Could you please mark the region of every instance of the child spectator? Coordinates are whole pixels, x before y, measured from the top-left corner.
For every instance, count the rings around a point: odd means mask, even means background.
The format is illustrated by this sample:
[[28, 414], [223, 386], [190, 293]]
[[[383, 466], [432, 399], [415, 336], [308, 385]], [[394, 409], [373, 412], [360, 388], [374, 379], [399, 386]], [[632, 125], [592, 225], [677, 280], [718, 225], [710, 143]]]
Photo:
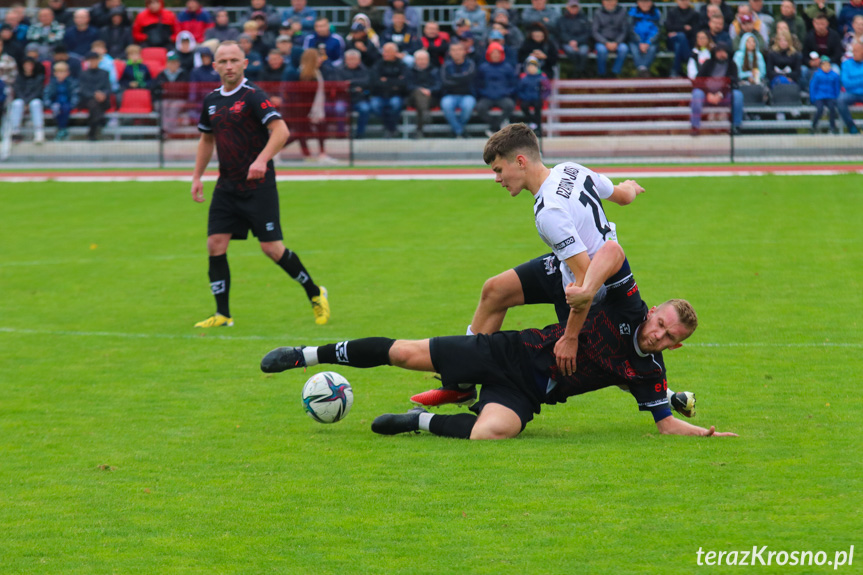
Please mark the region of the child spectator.
[[118, 7], [111, 10], [109, 14], [109, 24], [101, 30], [101, 38], [105, 43], [108, 54], [114, 59], [124, 58], [126, 47], [132, 43], [131, 26], [127, 23], [127, 19], [125, 11], [122, 7]]
[[830, 129], [833, 134], [838, 133], [836, 122], [838, 112], [837, 103], [841, 88], [840, 76], [833, 70], [831, 61], [828, 56], [822, 56], [820, 68], [814, 72], [810, 81], [809, 90], [811, 103], [815, 105], [816, 109], [811, 128], [812, 134], [816, 131], [825, 107], [828, 109]]
[[652, 0], [637, 0], [637, 5], [629, 10], [628, 14], [631, 20], [634, 40], [630, 44], [630, 52], [639, 77], [649, 77], [652, 64], [655, 59], [659, 41], [661, 17], [659, 11], [654, 5]]
[[[515, 68], [505, 61], [503, 46], [495, 41], [488, 45], [486, 52], [486, 61], [478, 66], [477, 81], [479, 100], [476, 107], [477, 113], [482, 121], [488, 125], [487, 135], [490, 137], [494, 133], [500, 130], [502, 122], [508, 122], [514, 110], [515, 106], [513, 99], [517, 88], [518, 78]], [[494, 107], [500, 108], [501, 112], [500, 116], [494, 117], [489, 112]]]
[[180, 124], [183, 109], [186, 105], [186, 94], [185, 89], [166, 91], [165, 84], [176, 84], [180, 87], [190, 81], [190, 75], [180, 67], [179, 56], [173, 51], [167, 54], [166, 66], [150, 84], [154, 104], [161, 107], [162, 129], [166, 136], [172, 135]]
[[127, 47], [127, 56], [126, 65], [119, 81], [120, 87], [120, 97], [125, 90], [130, 89], [147, 88], [152, 80], [151, 74], [147, 66], [142, 62], [140, 46], [133, 44]]
[[551, 91], [549, 79], [545, 74], [541, 72], [538, 58], [531, 56], [525, 60], [524, 70], [519, 79], [517, 90], [517, 95], [520, 102], [520, 107], [525, 117], [526, 124], [541, 137], [541, 115], [544, 103]]
[[182, 31], [177, 34], [175, 45], [175, 49], [180, 59], [181, 67], [188, 72], [191, 73], [195, 66], [195, 51], [197, 44], [191, 32], [187, 31]]
[[196, 42], [199, 43], [205, 41], [205, 32], [214, 26], [213, 20], [209, 13], [203, 10], [201, 4], [200, 0], [186, 0], [186, 9], [177, 16], [179, 30], [191, 32]]
[[71, 110], [78, 105], [78, 87], [76, 81], [70, 76], [69, 65], [64, 62], [56, 62], [53, 67], [53, 74], [45, 91], [43, 99], [44, 105], [51, 108], [58, 129], [55, 140], [62, 141], [68, 139], [68, 126]]
[[44, 125], [43, 104], [44, 74], [37, 74], [36, 67], [36, 61], [31, 58], [25, 58], [22, 63], [21, 70], [14, 83], [14, 99], [11, 104], [10, 111], [10, 119], [12, 135], [16, 140], [19, 136], [25, 109], [29, 109], [34, 132], [34, 143], [41, 145], [44, 141]]
[[106, 52], [106, 46], [104, 42], [100, 40], [95, 40], [91, 46], [91, 51], [92, 51], [99, 55], [99, 67], [108, 73], [112, 92], [117, 93], [119, 89], [119, 80], [114, 60]]

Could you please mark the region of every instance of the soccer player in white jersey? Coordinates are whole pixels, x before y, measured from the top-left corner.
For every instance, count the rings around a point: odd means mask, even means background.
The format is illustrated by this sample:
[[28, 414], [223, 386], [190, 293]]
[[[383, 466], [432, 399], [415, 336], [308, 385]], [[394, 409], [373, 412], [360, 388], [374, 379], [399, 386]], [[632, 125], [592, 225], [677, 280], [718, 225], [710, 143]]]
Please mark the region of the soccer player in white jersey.
[[[486, 143], [483, 158], [495, 173], [495, 180], [514, 197], [527, 189], [534, 197], [534, 215], [539, 236], [554, 252], [532, 260], [487, 280], [483, 287], [480, 301], [467, 334], [489, 334], [500, 330], [508, 309], [515, 306], [539, 303], [554, 303], [559, 321], [567, 327], [554, 349], [558, 369], [565, 375], [572, 375], [577, 369], [578, 336], [590, 306], [568, 306], [564, 290], [570, 283], [581, 286], [593, 255], [608, 241], [616, 241], [615, 225], [606, 218], [601, 200], [606, 199], [621, 205], [628, 205], [645, 189], [631, 179], [615, 185], [608, 178], [574, 162], [568, 162], [549, 168], [543, 164], [538, 141], [533, 131], [526, 124], [511, 124], [494, 134]], [[410, 401], [427, 406], [471, 402], [475, 397], [475, 389], [457, 390], [441, 388], [413, 396]], [[595, 299], [602, 300], [609, 289], [637, 290], [628, 263], [625, 259], [621, 269], [607, 280]], [[671, 393], [672, 405], [683, 415], [692, 416], [695, 399], [690, 392]]]

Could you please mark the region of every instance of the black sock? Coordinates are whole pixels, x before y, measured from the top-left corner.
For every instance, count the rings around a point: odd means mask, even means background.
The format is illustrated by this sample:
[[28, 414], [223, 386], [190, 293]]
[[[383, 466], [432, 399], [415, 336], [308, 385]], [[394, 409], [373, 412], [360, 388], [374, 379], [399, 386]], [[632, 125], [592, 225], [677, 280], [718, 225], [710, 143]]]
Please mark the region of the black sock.
[[388, 352], [396, 340], [380, 337], [372, 337], [319, 346], [317, 350], [319, 363], [342, 364], [358, 368], [367, 368], [390, 365]]
[[227, 259], [227, 254], [222, 254], [221, 256], [209, 256], [209, 275], [211, 290], [216, 300], [217, 309], [217, 313], [230, 318], [229, 303], [230, 277], [230, 272]]
[[435, 414], [431, 419], [429, 423], [429, 431], [435, 435], [456, 438], [469, 439], [471, 434], [472, 429], [477, 420], [477, 416], [469, 413], [462, 413], [454, 415], [441, 415]]
[[321, 293], [319, 288], [313, 281], [297, 255], [291, 249], [286, 249], [283, 255], [277, 263], [283, 269], [287, 272], [290, 277], [302, 285], [306, 292], [309, 299], [317, 296]]

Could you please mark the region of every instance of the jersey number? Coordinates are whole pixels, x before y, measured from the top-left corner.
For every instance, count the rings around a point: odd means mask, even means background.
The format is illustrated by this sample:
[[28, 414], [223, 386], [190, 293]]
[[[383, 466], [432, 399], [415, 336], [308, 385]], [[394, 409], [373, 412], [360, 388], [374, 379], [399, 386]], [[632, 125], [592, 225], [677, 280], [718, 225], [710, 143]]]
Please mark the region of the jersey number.
[[586, 191], [580, 192], [579, 201], [586, 207], [590, 207], [593, 213], [594, 221], [597, 229], [602, 235], [605, 241], [606, 235], [611, 232], [611, 228], [607, 224], [607, 219], [602, 208], [601, 201], [596, 191], [594, 183], [591, 177], [587, 176], [584, 182], [584, 187]]

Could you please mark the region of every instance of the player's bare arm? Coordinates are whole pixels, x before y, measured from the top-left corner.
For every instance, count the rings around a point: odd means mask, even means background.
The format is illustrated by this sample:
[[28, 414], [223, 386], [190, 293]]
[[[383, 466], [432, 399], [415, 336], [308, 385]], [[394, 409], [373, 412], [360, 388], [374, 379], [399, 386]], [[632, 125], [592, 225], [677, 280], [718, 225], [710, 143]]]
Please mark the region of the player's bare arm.
[[645, 192], [645, 189], [633, 180], [627, 180], [614, 186], [614, 190], [612, 194], [608, 199], [611, 201], [620, 205], [627, 205], [633, 202], [637, 196]]
[[194, 201], [199, 203], [204, 202], [203, 185], [201, 179], [211, 159], [215, 149], [215, 137], [209, 133], [202, 133], [199, 142], [196, 155], [195, 167], [192, 179], [191, 194]]
[[581, 286], [571, 283], [565, 288], [565, 292], [567, 304], [575, 311], [580, 312], [589, 308], [594, 297], [604, 283], [619, 270], [625, 260], [625, 254], [621, 246], [613, 240], [608, 240], [596, 253], [588, 268]]
[[280, 119], [276, 119], [269, 122], [267, 126], [270, 135], [267, 144], [249, 168], [247, 179], [252, 180], [261, 179], [265, 177], [268, 163], [284, 146], [288, 139], [289, 135], [289, 131], [285, 122]]
[[[578, 348], [578, 335], [583, 325], [589, 310], [589, 305], [579, 312], [571, 308], [564, 334], [555, 345], [554, 352], [558, 367], [563, 374], [570, 375], [576, 371], [576, 359]], [[591, 261], [586, 251], [574, 255], [567, 259], [566, 263], [577, 279], [576, 285], [582, 285], [588, 269], [591, 265]]]
[[737, 434], [730, 432], [716, 432], [715, 427], [712, 426], [708, 429], [693, 425], [687, 422], [677, 419], [672, 415], [669, 416], [656, 422], [657, 427], [660, 433], [670, 435], [707, 436], [724, 436], [737, 437]]

